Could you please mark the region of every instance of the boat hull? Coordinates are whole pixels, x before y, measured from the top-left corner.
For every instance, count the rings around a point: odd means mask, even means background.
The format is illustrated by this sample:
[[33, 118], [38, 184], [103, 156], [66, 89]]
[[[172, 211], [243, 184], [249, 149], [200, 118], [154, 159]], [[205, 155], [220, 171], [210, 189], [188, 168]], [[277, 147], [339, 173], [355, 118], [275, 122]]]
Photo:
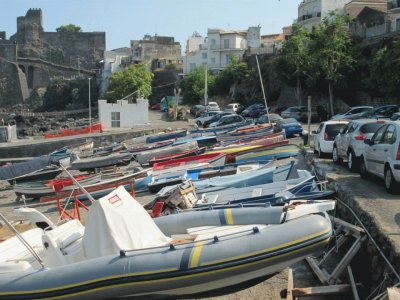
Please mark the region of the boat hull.
[[332, 229], [329, 219], [319, 215], [309, 215], [299, 219], [276, 225], [247, 230], [232, 235], [202, 240], [185, 244], [148, 249], [123, 251], [119, 254], [106, 256], [68, 265], [35, 271], [1, 274], [0, 279], [0, 299], [49, 299], [53, 298], [72, 299], [106, 299], [120, 297], [145, 297], [153, 295], [176, 296], [190, 295], [219, 289], [272, 274], [314, 253], [324, 249], [330, 238]]

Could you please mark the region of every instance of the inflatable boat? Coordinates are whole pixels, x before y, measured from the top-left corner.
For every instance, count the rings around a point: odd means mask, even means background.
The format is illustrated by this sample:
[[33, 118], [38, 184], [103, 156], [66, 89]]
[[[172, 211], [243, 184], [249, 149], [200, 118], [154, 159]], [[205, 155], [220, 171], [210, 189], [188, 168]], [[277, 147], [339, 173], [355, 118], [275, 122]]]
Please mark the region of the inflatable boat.
[[335, 201], [324, 201], [311, 204], [290, 204], [280, 207], [241, 208], [200, 212], [191, 212], [151, 219], [147, 212], [123, 188], [119, 188], [91, 205], [85, 227], [76, 219], [57, 226], [48, 221], [46, 217], [34, 218], [35, 211], [26, 208], [34, 223], [47, 224], [48, 229], [35, 228], [0, 243], [0, 299], [106, 299], [122, 297], [136, 297], [147, 299], [151, 297], [195, 295], [234, 286], [273, 274], [298, 261], [324, 248], [332, 235], [332, 226], [326, 211], [334, 209]]

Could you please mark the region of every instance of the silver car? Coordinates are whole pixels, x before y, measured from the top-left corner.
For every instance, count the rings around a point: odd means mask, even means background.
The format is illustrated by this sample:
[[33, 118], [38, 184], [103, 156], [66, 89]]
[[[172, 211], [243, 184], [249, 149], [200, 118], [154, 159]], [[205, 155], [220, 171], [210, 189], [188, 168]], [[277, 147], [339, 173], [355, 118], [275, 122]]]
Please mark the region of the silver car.
[[354, 106], [356, 107], [351, 107], [348, 111], [342, 114], [337, 114], [332, 117], [331, 120], [344, 119], [352, 119], [352, 120], [361, 118], [362, 113], [369, 111], [374, 108], [371, 106]]
[[344, 160], [347, 160], [347, 166], [349, 170], [354, 171], [358, 170], [360, 159], [361, 156], [365, 147], [364, 140], [371, 138], [376, 131], [386, 123], [384, 120], [368, 119], [359, 119], [351, 121], [345, 128], [343, 128], [340, 132], [335, 138], [333, 146], [332, 154], [332, 158], [334, 163], [340, 163]]
[[307, 108], [304, 106], [292, 106], [294, 107], [290, 107], [283, 111], [281, 113], [282, 118], [293, 118], [299, 121], [300, 121], [303, 114], [303, 113], [307, 111]]

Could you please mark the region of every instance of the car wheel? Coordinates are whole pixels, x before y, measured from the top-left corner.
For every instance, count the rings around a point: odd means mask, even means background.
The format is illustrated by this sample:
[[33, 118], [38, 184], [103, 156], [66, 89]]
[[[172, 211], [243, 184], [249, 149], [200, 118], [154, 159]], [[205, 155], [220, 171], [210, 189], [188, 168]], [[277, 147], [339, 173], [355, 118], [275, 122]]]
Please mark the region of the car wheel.
[[368, 179], [370, 176], [366, 168], [365, 162], [363, 157], [361, 157], [360, 160], [360, 168], [359, 166], [360, 177], [364, 179]]
[[323, 158], [324, 157], [324, 153], [321, 151], [320, 144], [318, 144], [318, 156], [319, 158]]
[[390, 166], [386, 167], [384, 175], [385, 189], [386, 187], [387, 192], [392, 193], [398, 192], [397, 191], [397, 185], [390, 167], [388, 167]]
[[349, 150], [351, 151], [348, 151], [347, 160], [347, 166], [349, 170], [355, 172], [357, 171], [359, 166], [357, 158], [355, 155], [353, 150]]
[[335, 164], [341, 164], [342, 162], [342, 158], [339, 157], [338, 150], [336, 145], [334, 145], [333, 148], [332, 155], [332, 159]]

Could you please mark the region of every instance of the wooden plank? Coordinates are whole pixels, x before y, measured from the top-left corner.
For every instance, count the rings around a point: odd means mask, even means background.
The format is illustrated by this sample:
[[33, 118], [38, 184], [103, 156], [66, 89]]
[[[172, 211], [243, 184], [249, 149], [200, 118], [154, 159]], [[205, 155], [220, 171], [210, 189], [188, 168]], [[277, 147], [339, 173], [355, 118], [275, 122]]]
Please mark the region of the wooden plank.
[[286, 299], [289, 300], [294, 300], [294, 298], [292, 292], [292, 291], [294, 287], [294, 282], [293, 269], [291, 268], [289, 268], [288, 275], [288, 280], [287, 295]]
[[346, 267], [348, 268], [347, 269], [350, 281], [351, 286], [354, 299], [355, 300], [359, 300], [358, 291], [357, 293], [357, 288], [353, 275], [352, 270], [350, 265]]
[[392, 287], [393, 288], [388, 288], [387, 290], [388, 296], [388, 300], [400, 300], [400, 288]]
[[323, 295], [331, 294], [344, 293], [351, 292], [351, 286], [348, 284], [342, 284], [340, 285], [335, 285], [325, 286], [315, 287], [297, 288], [293, 288], [292, 293], [293, 297], [307, 297]]
[[321, 283], [326, 284], [324, 283], [328, 283], [328, 278], [324, 273], [319, 267], [317, 262], [314, 258], [308, 257], [307, 256], [306, 260], [312, 269], [319, 279]]

